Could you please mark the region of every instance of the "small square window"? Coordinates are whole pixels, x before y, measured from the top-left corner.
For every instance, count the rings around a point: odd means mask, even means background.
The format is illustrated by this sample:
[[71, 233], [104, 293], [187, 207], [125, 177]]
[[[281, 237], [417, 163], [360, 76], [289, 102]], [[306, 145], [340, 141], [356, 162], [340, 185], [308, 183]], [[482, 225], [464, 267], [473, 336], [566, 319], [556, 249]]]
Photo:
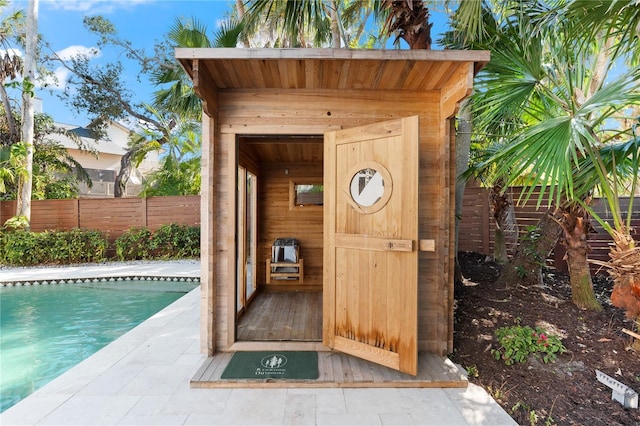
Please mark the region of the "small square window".
[[323, 184], [319, 182], [309, 181], [302, 181], [298, 182], [290, 181], [290, 209], [312, 207], [322, 207], [323, 203]]

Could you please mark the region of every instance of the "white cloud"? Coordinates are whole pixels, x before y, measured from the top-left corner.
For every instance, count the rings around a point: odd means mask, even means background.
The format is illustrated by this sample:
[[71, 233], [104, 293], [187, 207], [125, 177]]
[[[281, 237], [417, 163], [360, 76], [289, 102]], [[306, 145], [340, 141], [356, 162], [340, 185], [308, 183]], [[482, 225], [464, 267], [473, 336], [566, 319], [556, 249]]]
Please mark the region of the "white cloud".
[[67, 69], [63, 67], [59, 67], [53, 72], [53, 76], [47, 76], [44, 80], [38, 87], [47, 87], [47, 89], [60, 90], [64, 90], [65, 86], [66, 86], [68, 77], [70, 73]]
[[[64, 90], [66, 86], [70, 74], [69, 70], [61, 66], [54, 70], [52, 75], [46, 76], [41, 84], [39, 84], [39, 87], [47, 87], [48, 89], [59, 90]], [[72, 45], [55, 53], [62, 59], [66, 61], [78, 55], [84, 55], [92, 57], [97, 57], [101, 56], [100, 50], [94, 47], [89, 47], [78, 45]]]
[[97, 57], [101, 56], [100, 50], [94, 47], [87, 47], [79, 45], [73, 45], [58, 51], [57, 54], [61, 59], [65, 61], [77, 56], [84, 56]]
[[47, 4], [56, 9], [95, 14], [108, 14], [123, 9], [130, 10], [141, 4], [146, 4], [154, 2], [156, 0], [61, 0], [44, 0]]
[[23, 52], [17, 49], [14, 48], [10, 48], [5, 50], [4, 49], [0, 49], [0, 56], [4, 57], [4, 56], [8, 54], [11, 57], [15, 56], [22, 57], [23, 57]]

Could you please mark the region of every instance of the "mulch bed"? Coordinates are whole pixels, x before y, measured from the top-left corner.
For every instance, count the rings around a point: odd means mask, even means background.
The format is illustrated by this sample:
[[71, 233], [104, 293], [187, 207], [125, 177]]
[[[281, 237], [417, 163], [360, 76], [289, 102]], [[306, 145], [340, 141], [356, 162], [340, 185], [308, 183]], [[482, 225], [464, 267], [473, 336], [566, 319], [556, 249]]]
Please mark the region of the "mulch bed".
[[[620, 403], [611, 400], [611, 389], [596, 380], [595, 369], [599, 370], [630, 387], [640, 394], [640, 354], [629, 348], [633, 338], [622, 332], [622, 328], [634, 329], [633, 322], [625, 318], [623, 311], [612, 306], [610, 302], [612, 283], [605, 272], [593, 278], [596, 293], [605, 310], [599, 313], [582, 310], [572, 304], [568, 275], [545, 271], [543, 287], [534, 286], [528, 287], [513, 282], [508, 288], [494, 284], [501, 267], [477, 253], [459, 253], [460, 262], [467, 284], [456, 289], [455, 331], [453, 360], [471, 371], [470, 381], [484, 387], [519, 424], [600, 425], [640, 425], [640, 409], [625, 409]], [[555, 363], [545, 364], [532, 356], [526, 363], [508, 366], [494, 359], [490, 350], [499, 347], [493, 331], [500, 327], [517, 325], [534, 327], [539, 324], [550, 333], [560, 334], [567, 350]]]

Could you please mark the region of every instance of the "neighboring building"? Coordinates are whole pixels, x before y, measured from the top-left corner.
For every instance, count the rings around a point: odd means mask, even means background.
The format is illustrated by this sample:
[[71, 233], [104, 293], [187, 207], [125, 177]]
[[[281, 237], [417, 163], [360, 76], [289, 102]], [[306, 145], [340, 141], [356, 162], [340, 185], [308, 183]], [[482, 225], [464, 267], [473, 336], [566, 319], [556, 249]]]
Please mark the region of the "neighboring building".
[[[56, 123], [57, 126], [80, 136], [85, 147], [94, 151], [94, 152], [80, 150], [77, 143], [70, 138], [57, 135], [50, 136], [49, 139], [55, 140], [63, 145], [75, 160], [79, 162], [89, 174], [94, 184], [90, 189], [86, 184], [81, 184], [79, 188], [79, 197], [110, 197], [114, 196], [114, 183], [116, 176], [120, 169], [120, 161], [126, 150], [130, 130], [121, 124], [111, 122], [106, 131], [106, 137], [100, 141], [91, 135], [91, 131], [86, 128], [68, 124]], [[158, 154], [153, 152], [148, 154], [146, 159], [140, 164], [138, 168], [133, 170], [125, 192], [126, 196], [136, 196], [141, 192], [143, 176], [158, 166]]]
[[[57, 126], [74, 133], [81, 137], [84, 146], [94, 152], [80, 150], [78, 144], [70, 138], [57, 135], [49, 138], [59, 142], [64, 146], [72, 157], [81, 164], [89, 174], [94, 185], [90, 188], [84, 184], [79, 185], [80, 197], [113, 197], [115, 179], [120, 169], [120, 161], [126, 150], [130, 130], [118, 123], [112, 122], [107, 129], [105, 139], [97, 140], [91, 136], [91, 131], [86, 128], [68, 124], [56, 123]], [[158, 166], [158, 153], [150, 153], [137, 169], [133, 170], [125, 191], [126, 196], [135, 196], [139, 194], [142, 188], [142, 179], [144, 175]]]
[[[76, 161], [82, 165], [92, 179], [93, 184], [91, 188], [82, 182], [79, 186], [79, 198], [93, 198], [114, 197], [114, 181], [120, 169], [120, 162], [122, 157], [126, 152], [130, 130], [126, 127], [116, 122], [111, 122], [106, 130], [106, 135], [102, 140], [97, 140], [89, 129], [75, 125], [55, 123], [56, 126], [69, 132], [73, 132], [81, 137], [83, 147], [94, 152], [81, 150], [76, 142], [68, 137], [57, 135], [49, 135], [47, 139], [56, 141], [66, 148], [69, 153]], [[158, 167], [159, 160], [158, 153], [152, 152], [147, 154], [146, 158], [138, 167], [133, 169], [125, 190], [125, 196], [136, 196], [141, 192], [143, 176]], [[34, 110], [39, 113], [43, 113], [42, 99], [34, 98]]]

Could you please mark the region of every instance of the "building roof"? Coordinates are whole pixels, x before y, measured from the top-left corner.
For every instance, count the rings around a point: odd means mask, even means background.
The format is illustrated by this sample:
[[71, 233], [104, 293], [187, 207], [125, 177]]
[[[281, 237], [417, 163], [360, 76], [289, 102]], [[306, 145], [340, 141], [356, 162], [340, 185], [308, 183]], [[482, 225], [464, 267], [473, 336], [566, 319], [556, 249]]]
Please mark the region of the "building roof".
[[461, 70], [467, 73], [471, 64], [471, 78], [490, 60], [490, 51], [418, 50], [282, 49], [200, 48], [177, 48], [175, 55], [197, 86], [221, 89], [324, 89], [345, 90], [349, 89], [426, 91], [440, 89]]

